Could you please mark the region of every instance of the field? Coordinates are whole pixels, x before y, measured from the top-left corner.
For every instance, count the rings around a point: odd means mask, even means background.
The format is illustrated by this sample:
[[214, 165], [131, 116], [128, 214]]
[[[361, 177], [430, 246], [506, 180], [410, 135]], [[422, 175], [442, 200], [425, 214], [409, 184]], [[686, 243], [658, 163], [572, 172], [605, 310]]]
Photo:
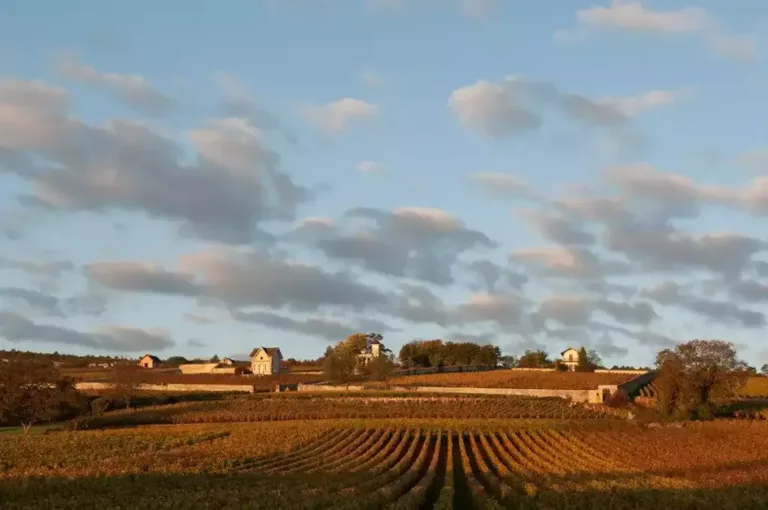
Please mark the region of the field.
[[147, 370], [140, 373], [141, 382], [152, 384], [168, 384], [172, 383], [189, 384], [219, 384], [250, 385], [255, 386], [257, 390], [273, 390], [277, 384], [289, 384], [319, 382], [323, 379], [322, 374], [310, 373], [281, 373], [276, 375], [264, 376], [220, 374], [183, 374], [179, 371], [163, 371]]
[[[739, 393], [741, 397], [750, 398], [768, 398], [768, 377], [754, 376], [756, 377], [749, 377], [745, 386], [741, 389]], [[639, 392], [639, 396], [644, 397], [655, 398], [657, 391], [656, 387], [652, 381], [651, 383], [642, 387]]]
[[0, 435], [0, 495], [3, 509], [72, 508], [387, 508], [408, 509], [425, 508], [636, 509], [663, 506], [678, 509], [721, 508], [725, 509], [764, 508], [768, 497], [768, 423], [724, 422], [646, 429], [627, 422], [566, 423], [555, 420], [518, 421], [500, 420], [421, 420], [374, 420], [294, 421], [270, 423], [157, 426], [103, 431], [60, 432], [27, 438]]
[[747, 383], [740, 393], [745, 397], [752, 398], [768, 398], [768, 377], [750, 377], [747, 381]]
[[635, 378], [637, 374], [619, 374], [603, 373], [547, 372], [504, 370], [496, 370], [484, 372], [450, 373], [398, 377], [391, 380], [390, 384], [398, 386], [431, 386], [454, 387], [504, 388], [525, 389], [546, 389], [579, 390], [596, 388], [600, 384], [611, 385], [621, 384]]
[[268, 421], [408, 418], [483, 419], [546, 419], [577, 420], [618, 419], [610, 409], [589, 409], [580, 405], [573, 405], [562, 399], [489, 396], [419, 396], [386, 392], [374, 395], [364, 394], [317, 395], [297, 393], [290, 394], [269, 394], [237, 397], [205, 402], [186, 402], [170, 405], [142, 407], [138, 409], [111, 412], [101, 416], [88, 417], [73, 422], [77, 428], [100, 428], [133, 425], [258, 422]]

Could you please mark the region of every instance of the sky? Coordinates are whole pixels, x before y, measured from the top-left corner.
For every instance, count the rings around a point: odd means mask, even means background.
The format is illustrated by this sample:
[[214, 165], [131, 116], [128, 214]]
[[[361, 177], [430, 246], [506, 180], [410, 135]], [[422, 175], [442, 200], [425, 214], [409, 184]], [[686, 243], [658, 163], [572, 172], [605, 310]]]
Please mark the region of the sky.
[[554, 356], [571, 345], [595, 349], [607, 364], [649, 365], [658, 351], [695, 338], [731, 340], [751, 365], [768, 364], [768, 131], [764, 113], [768, 108], [768, 3], [763, 1], [495, 0], [233, 0], [225, 3], [69, 1], [64, 4], [31, 0], [4, 4], [0, 27], [0, 348], [119, 355], [246, 356], [255, 346], [279, 346], [285, 358], [316, 358], [331, 344], [355, 332], [379, 332], [392, 350], [417, 338], [497, 344], [506, 355], [542, 348]]

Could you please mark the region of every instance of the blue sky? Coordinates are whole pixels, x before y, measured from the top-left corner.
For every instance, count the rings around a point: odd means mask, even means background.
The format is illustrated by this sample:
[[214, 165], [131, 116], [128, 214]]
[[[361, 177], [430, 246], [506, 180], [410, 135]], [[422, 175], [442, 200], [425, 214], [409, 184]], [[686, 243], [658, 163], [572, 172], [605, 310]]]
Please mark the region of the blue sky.
[[229, 1], [225, 7], [137, 1], [125, 4], [24, 2], [4, 7], [0, 32], [0, 346], [33, 350], [200, 356], [242, 354], [259, 345], [279, 346], [286, 357], [313, 358], [346, 332], [380, 330], [394, 349], [414, 338], [468, 339], [496, 343], [508, 354], [541, 347], [554, 354], [571, 344], [596, 348], [609, 363], [648, 364], [656, 351], [692, 337], [733, 340], [751, 364], [768, 363], [765, 339], [768, 287], [765, 224], [768, 207], [768, 145], [761, 111], [766, 105], [765, 45], [768, 34], [768, 5], [752, 0], [727, 7], [721, 2], [569, 0], [555, 3], [481, 0]]

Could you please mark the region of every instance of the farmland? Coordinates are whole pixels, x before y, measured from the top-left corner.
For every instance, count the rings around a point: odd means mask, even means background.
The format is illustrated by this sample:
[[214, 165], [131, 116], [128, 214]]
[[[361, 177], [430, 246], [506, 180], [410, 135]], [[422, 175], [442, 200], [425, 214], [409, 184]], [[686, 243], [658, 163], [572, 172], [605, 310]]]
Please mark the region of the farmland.
[[259, 395], [204, 402], [186, 402], [170, 405], [144, 407], [134, 410], [116, 411], [100, 416], [87, 417], [74, 423], [79, 428], [97, 428], [130, 425], [256, 422], [266, 421], [409, 418], [482, 419], [538, 419], [591, 420], [616, 417], [607, 409], [589, 409], [580, 405], [573, 405], [560, 398], [543, 398], [480, 396], [447, 397], [417, 396], [383, 392], [374, 397], [362, 395], [332, 395], [286, 394]]
[[158, 426], [102, 431], [59, 432], [30, 438], [0, 436], [0, 486], [4, 509], [61, 508], [525, 508], [649, 508], [664, 505], [674, 508], [760, 508], [768, 496], [768, 425], [762, 423], [723, 422], [645, 429], [626, 422], [590, 422], [471, 420], [387, 420], [296, 421], [269, 423]]
[[544, 372], [532, 371], [502, 370], [495, 370], [486, 372], [444, 373], [399, 377], [392, 380], [391, 383], [398, 386], [432, 386], [455, 387], [502, 388], [527, 389], [548, 389], [575, 390], [595, 388], [599, 385], [614, 385], [623, 383], [635, 378], [638, 374], [557, 372], [553, 371]]

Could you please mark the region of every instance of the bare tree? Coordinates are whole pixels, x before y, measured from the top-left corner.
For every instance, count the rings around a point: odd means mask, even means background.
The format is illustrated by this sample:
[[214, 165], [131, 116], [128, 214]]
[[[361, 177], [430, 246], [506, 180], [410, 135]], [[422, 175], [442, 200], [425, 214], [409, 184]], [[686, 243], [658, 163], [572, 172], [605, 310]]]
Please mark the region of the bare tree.
[[125, 402], [126, 408], [130, 409], [132, 399], [136, 396], [141, 379], [141, 371], [139, 367], [133, 364], [126, 364], [115, 367], [113, 374], [113, 381], [114, 385], [112, 391], [112, 395], [114, 399]]
[[51, 420], [57, 416], [63, 402], [74, 393], [74, 381], [68, 378], [62, 377], [52, 364], [30, 361], [14, 361], [4, 365], [0, 373], [0, 421], [7, 421], [20, 423], [26, 436], [34, 424]]

